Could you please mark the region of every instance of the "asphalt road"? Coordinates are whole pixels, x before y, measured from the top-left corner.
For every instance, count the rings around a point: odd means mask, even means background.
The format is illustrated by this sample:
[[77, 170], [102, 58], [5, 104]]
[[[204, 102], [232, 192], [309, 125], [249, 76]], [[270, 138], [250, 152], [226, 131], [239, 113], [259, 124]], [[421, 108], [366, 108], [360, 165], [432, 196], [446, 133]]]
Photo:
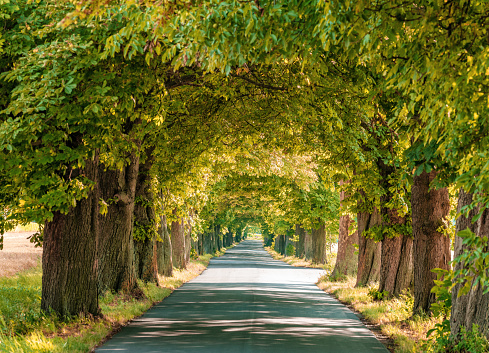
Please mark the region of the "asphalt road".
[[301, 353], [361, 353], [389, 353], [386, 349], [349, 309], [321, 290], [314, 284], [323, 270], [292, 267], [282, 262], [272, 259], [258, 240], [246, 240], [227, 252], [224, 256], [212, 259], [208, 267], [199, 277], [185, 284], [162, 302], [124, 328], [95, 352], [125, 352], [146, 353], [150, 352], [221, 353], [267, 352], [282, 353], [294, 352]]

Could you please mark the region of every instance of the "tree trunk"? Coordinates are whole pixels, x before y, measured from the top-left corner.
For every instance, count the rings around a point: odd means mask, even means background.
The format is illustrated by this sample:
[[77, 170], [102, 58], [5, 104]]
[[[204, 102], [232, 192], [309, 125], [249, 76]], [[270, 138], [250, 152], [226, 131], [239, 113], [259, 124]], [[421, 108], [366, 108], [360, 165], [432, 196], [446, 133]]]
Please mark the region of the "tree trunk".
[[[355, 249], [354, 244], [358, 244], [358, 233], [356, 232], [350, 236], [349, 229], [352, 222], [353, 222], [347, 214], [340, 217], [339, 224], [338, 249], [336, 262], [332, 274], [332, 278], [337, 278], [352, 275], [356, 273], [358, 264], [358, 257], [355, 253]], [[348, 197], [343, 190], [340, 194], [340, 205], [343, 200]], [[341, 181], [339, 185], [343, 184]]]
[[192, 245], [191, 247], [192, 239], [192, 220], [191, 220], [193, 216], [192, 217], [191, 213], [184, 223], [185, 249], [184, 260], [185, 258], [185, 268], [186, 268], [190, 261], [190, 256]]
[[306, 255], [303, 257], [307, 260], [311, 260], [313, 255], [313, 247], [312, 236], [312, 232], [311, 230], [307, 231], [307, 229], [304, 234], [304, 254]]
[[154, 196], [151, 190], [151, 179], [150, 170], [152, 166], [152, 160], [150, 155], [145, 162], [140, 165], [137, 181], [136, 192], [136, 200], [134, 208], [134, 223], [133, 227], [135, 258], [135, 269], [137, 278], [147, 282], [151, 282], [158, 283], [158, 279], [156, 239], [156, 215], [154, 205]]
[[134, 243], [132, 231], [135, 195], [139, 166], [139, 158], [135, 152], [130, 157], [130, 163], [121, 170], [104, 170], [105, 166], [101, 165], [99, 171], [100, 188], [101, 198], [108, 203], [107, 213], [99, 216], [100, 232], [100, 252], [98, 282], [100, 292], [110, 291], [117, 292], [121, 290], [131, 292], [137, 288], [134, 258]]
[[[61, 317], [74, 316], [99, 315], [97, 279], [97, 250], [99, 238], [98, 216], [99, 212], [99, 202], [98, 185], [96, 184], [86, 199], [80, 200], [66, 215], [59, 212], [54, 213], [53, 219], [45, 224], [43, 244], [42, 266], [43, 270], [42, 283], [41, 310], [48, 312], [52, 310]], [[91, 180], [96, 181], [98, 172], [98, 157], [93, 160], [87, 160], [82, 173]], [[72, 178], [76, 173], [81, 171], [73, 171]]]
[[242, 234], [243, 230], [242, 228], [238, 228], [236, 232], [235, 239], [237, 243], [241, 242], [242, 238]]
[[[479, 331], [489, 338], [489, 301], [489, 294], [483, 294], [484, 289], [478, 284], [472, 283], [472, 288], [467, 295], [458, 297], [458, 292], [462, 284], [457, 284], [452, 291], [452, 307], [450, 320], [451, 334], [457, 338], [460, 333], [461, 327], [465, 327], [467, 330], [471, 330], [474, 324], [479, 326]], [[469, 212], [468, 217], [462, 215], [457, 219], [456, 228], [457, 233], [468, 228], [479, 237], [489, 237], [489, 209], [485, 209], [479, 219], [474, 224], [470, 220], [480, 212], [480, 207], [477, 207]], [[461, 188], [459, 196], [457, 212], [460, 213], [463, 206], [470, 205], [473, 199], [473, 194], [464, 192]], [[461, 237], [456, 236], [455, 241], [455, 249], [454, 258], [468, 250]], [[457, 262], [454, 271], [462, 270], [463, 266]]]
[[[413, 278], [413, 256], [412, 252], [413, 246], [413, 240], [410, 234], [397, 234], [393, 239], [385, 236], [382, 240], [381, 257], [381, 263], [379, 287], [379, 291], [387, 291], [390, 296], [398, 296], [405, 289], [410, 288]], [[381, 197], [381, 210], [382, 227], [392, 227], [405, 225], [407, 221], [406, 216], [399, 216], [398, 210], [387, 207], [393, 196], [390, 187], [389, 179], [395, 170], [393, 166], [386, 165], [381, 158], [377, 162], [380, 174], [380, 184], [384, 190], [384, 194]]]
[[[185, 254], [185, 242], [184, 219], [183, 218], [172, 222], [171, 227], [172, 254], [173, 265], [177, 268], [182, 269], [186, 269]], [[174, 208], [173, 213], [175, 215], [177, 211]]]
[[214, 237], [215, 247], [213, 253], [217, 252], [215, 251], [220, 251], [222, 247], [222, 240], [220, 236], [220, 225], [216, 225], [214, 229]]
[[381, 221], [380, 214], [377, 208], [374, 207], [372, 213], [362, 212], [357, 214], [357, 229], [359, 236], [359, 244], [358, 267], [356, 287], [365, 286], [378, 281], [380, 277], [381, 255], [381, 242], [376, 242], [372, 239], [367, 239], [363, 234], [363, 232], [368, 230], [369, 228], [380, 225]]
[[439, 268], [447, 270], [450, 268], [449, 261], [451, 260], [450, 247], [450, 238], [437, 230], [444, 228], [443, 220], [448, 216], [450, 208], [448, 189], [446, 188], [435, 190], [430, 190], [430, 184], [436, 176], [437, 172], [434, 170], [429, 173], [423, 172], [420, 176], [415, 176], [413, 185], [411, 198], [413, 226], [414, 246], [413, 252], [414, 256], [414, 301], [413, 314], [430, 313], [430, 306], [436, 299], [431, 290], [437, 277], [431, 270], [435, 268]]
[[323, 224], [317, 229], [313, 229], [311, 234], [312, 246], [312, 262], [319, 264], [326, 264], [326, 238], [325, 225]]
[[413, 277], [413, 259], [412, 257], [413, 241], [411, 237], [406, 235], [399, 235], [393, 238], [386, 238], [382, 241], [380, 278], [379, 289], [380, 292], [387, 291], [390, 296], [397, 296], [401, 294], [403, 290], [409, 288], [411, 285]]
[[301, 225], [296, 223], [295, 228], [295, 234], [298, 239], [297, 243], [296, 244], [296, 256], [302, 259], [305, 255], [305, 229], [301, 227]]
[[159, 234], [163, 242], [157, 242], [157, 252], [158, 274], [169, 277], [173, 275], [172, 247], [170, 233], [168, 230], [166, 216], [162, 214], [160, 224]]

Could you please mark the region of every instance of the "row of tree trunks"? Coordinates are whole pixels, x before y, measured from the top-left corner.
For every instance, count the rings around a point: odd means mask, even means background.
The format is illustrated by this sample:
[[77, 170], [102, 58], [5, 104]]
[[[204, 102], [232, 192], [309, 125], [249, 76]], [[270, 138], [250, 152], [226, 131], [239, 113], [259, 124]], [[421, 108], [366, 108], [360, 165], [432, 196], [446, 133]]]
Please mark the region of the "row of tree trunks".
[[[172, 254], [173, 266], [180, 269], [185, 269], [187, 264], [185, 257], [185, 223], [183, 218], [179, 218], [176, 220], [171, 222], [171, 228]], [[178, 210], [174, 209], [172, 214], [176, 215], [177, 211]]]
[[[472, 283], [472, 288], [467, 295], [458, 296], [458, 292], [463, 284], [457, 284], [452, 291], [452, 305], [450, 321], [451, 334], [458, 338], [462, 327], [471, 330], [474, 324], [479, 326], [479, 331], [489, 338], [489, 301], [489, 294], [483, 294], [484, 289], [477, 283]], [[489, 209], [484, 209], [481, 216], [475, 223], [470, 222], [481, 210], [479, 206], [469, 212], [468, 216], [462, 215], [457, 219], [456, 228], [457, 233], [463, 230], [468, 229], [480, 237], [489, 237]], [[467, 193], [461, 188], [459, 195], [457, 212], [460, 213], [463, 207], [471, 204], [473, 200], [473, 194]], [[468, 250], [461, 237], [456, 236], [455, 241], [455, 251], [454, 256], [456, 257]], [[462, 270], [463, 266], [458, 263], [454, 269], [455, 271]]]
[[[354, 275], [357, 271], [358, 263], [358, 257], [355, 253], [355, 249], [354, 244], [358, 244], [358, 231], [350, 235], [349, 232], [352, 221], [349, 215], [341, 215], [339, 222], [338, 249], [337, 254], [337, 258], [334, 269], [332, 273], [332, 277], [335, 278]], [[342, 206], [342, 202], [348, 197], [343, 190], [340, 193], [340, 207]], [[340, 185], [345, 184], [341, 180]]]
[[170, 233], [167, 226], [167, 220], [165, 215], [162, 215], [160, 221], [160, 227], [158, 230], [159, 235], [162, 241], [157, 243], [157, 256], [158, 274], [169, 277], [173, 275], [172, 247]]
[[275, 239], [274, 248], [275, 251], [280, 254], [285, 255], [285, 244], [286, 242], [285, 235], [281, 234], [280, 235], [276, 235]]
[[430, 293], [436, 279], [436, 274], [430, 271], [435, 268], [449, 270], [450, 252], [450, 241], [449, 237], [439, 231], [445, 228], [444, 221], [448, 216], [450, 209], [449, 195], [447, 188], [437, 189], [430, 189], [431, 183], [435, 178], [437, 172], [434, 170], [429, 173], [424, 172], [414, 178], [411, 197], [413, 233], [414, 239], [414, 314], [426, 313], [430, 311], [430, 306], [436, 299], [434, 293]]
[[232, 245], [234, 242], [234, 237], [232, 232], [228, 231], [224, 236], [223, 239], [223, 243], [224, 247], [228, 247]]
[[380, 225], [381, 221], [380, 213], [376, 207], [374, 207], [372, 213], [366, 212], [361, 212], [357, 214], [357, 231], [359, 235], [357, 280], [356, 285], [357, 287], [362, 286], [366, 286], [379, 281], [380, 275], [381, 253], [381, 243], [365, 237], [363, 233], [372, 227]]
[[193, 212], [194, 211], [190, 212], [189, 216], [184, 223], [184, 235], [185, 239], [184, 246], [184, 253], [185, 269], [188, 262], [189, 264], [190, 259], [190, 255], [192, 246], [191, 247], [192, 241], [192, 226]]

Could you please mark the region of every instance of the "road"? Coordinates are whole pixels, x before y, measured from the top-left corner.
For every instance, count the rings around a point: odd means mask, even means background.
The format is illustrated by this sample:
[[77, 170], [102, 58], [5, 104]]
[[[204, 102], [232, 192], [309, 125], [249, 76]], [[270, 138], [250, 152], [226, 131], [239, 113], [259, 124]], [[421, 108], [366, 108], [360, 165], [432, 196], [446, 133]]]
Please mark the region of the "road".
[[156, 306], [124, 328], [95, 352], [124, 352], [147, 353], [151, 352], [220, 353], [286, 353], [290, 352], [305, 353], [389, 353], [386, 349], [349, 309], [321, 290], [314, 284], [323, 270], [293, 267], [280, 261], [272, 259], [258, 240], [245, 240], [221, 257], [212, 259], [207, 269], [197, 278], [185, 284]]

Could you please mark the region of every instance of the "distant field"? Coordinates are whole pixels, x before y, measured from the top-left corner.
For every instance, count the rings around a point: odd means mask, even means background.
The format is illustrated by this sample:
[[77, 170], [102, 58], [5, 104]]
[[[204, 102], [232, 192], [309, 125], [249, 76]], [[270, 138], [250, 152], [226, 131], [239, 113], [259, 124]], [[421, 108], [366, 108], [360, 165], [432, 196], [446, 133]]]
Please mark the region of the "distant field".
[[11, 276], [21, 271], [25, 270], [38, 264], [42, 254], [42, 248], [35, 248], [33, 244], [27, 238], [32, 234], [36, 232], [32, 231], [22, 231], [20, 232], [9, 232], [4, 234], [4, 249], [0, 251], [0, 277], [7, 276]]

